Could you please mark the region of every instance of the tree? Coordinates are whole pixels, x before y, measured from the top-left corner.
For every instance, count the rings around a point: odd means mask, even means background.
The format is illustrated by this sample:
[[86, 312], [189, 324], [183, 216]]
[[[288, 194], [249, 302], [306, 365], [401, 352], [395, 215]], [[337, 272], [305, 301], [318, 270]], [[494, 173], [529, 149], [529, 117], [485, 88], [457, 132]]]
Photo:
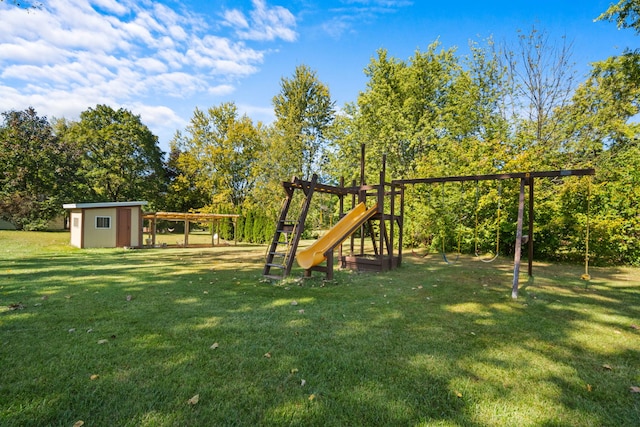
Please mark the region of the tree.
[[181, 212], [188, 212], [194, 210], [200, 210], [210, 202], [210, 198], [204, 190], [197, 186], [197, 177], [195, 171], [191, 172], [184, 169], [181, 165], [183, 158], [183, 153], [178, 147], [177, 141], [181, 140], [181, 134], [178, 132], [172, 141], [169, 156], [166, 165], [166, 173], [168, 182], [167, 187], [167, 192], [159, 204], [158, 208], [166, 211]]
[[636, 0], [620, 0], [618, 3], [610, 5], [608, 9], [595, 19], [598, 20], [606, 20], [611, 22], [615, 21], [619, 29], [626, 28], [633, 28], [638, 33], [640, 33], [640, 1]]
[[525, 161], [520, 155], [514, 159], [521, 167], [523, 163], [541, 163], [546, 166], [554, 161], [549, 155], [558, 152], [556, 144], [558, 121], [554, 116], [554, 111], [564, 106], [569, 100], [574, 89], [575, 71], [571, 62], [572, 45], [563, 37], [561, 43], [557, 44], [549, 40], [548, 33], [533, 26], [529, 34], [520, 33], [517, 47], [505, 50], [504, 57], [514, 95], [512, 102], [512, 119], [516, 127], [518, 151], [527, 156]]
[[77, 194], [75, 175], [80, 159], [80, 154], [75, 147], [58, 138], [46, 117], [40, 117], [32, 107], [24, 111], [10, 111], [2, 113], [3, 124], [0, 128], [0, 162], [3, 166], [0, 176], [0, 218], [13, 222], [18, 228], [39, 229], [45, 228], [48, 221], [62, 214], [62, 204]]
[[[381, 153], [387, 154], [387, 168], [392, 176], [397, 178], [440, 174], [460, 174], [462, 168], [474, 167], [477, 161], [487, 173], [494, 170], [493, 159], [501, 159], [502, 155], [496, 148], [506, 136], [508, 127], [502, 114], [501, 103], [504, 96], [504, 73], [493, 50], [471, 45], [472, 56], [462, 59], [456, 55], [455, 49], [444, 49], [435, 41], [424, 51], [418, 51], [406, 62], [389, 56], [385, 50], [379, 50], [377, 58], [372, 59], [365, 72], [369, 79], [366, 90], [359, 95], [356, 109], [349, 110], [358, 135], [367, 145], [371, 158], [367, 163], [371, 168], [368, 172], [369, 177], [378, 180], [373, 174], [379, 167]], [[337, 136], [347, 144], [350, 153], [354, 151], [352, 138], [341, 132]]]
[[209, 204], [216, 205], [218, 210], [223, 209], [239, 210], [253, 191], [257, 179], [256, 166], [257, 160], [264, 150], [260, 131], [246, 115], [240, 116], [234, 103], [224, 103], [219, 106], [209, 108], [206, 112], [196, 109], [184, 135], [178, 135], [171, 144], [181, 151], [177, 163], [185, 179], [194, 180], [198, 191], [207, 195]]
[[141, 122], [140, 117], [122, 108], [115, 110], [105, 105], [98, 105], [81, 113], [79, 122], [72, 123], [62, 137], [76, 144], [83, 152], [83, 157], [81, 174], [87, 189], [86, 200], [105, 201], [147, 200], [153, 204], [160, 198], [165, 189], [165, 174], [163, 162], [163, 154], [158, 145], [158, 138]]
[[303, 178], [309, 178], [314, 173], [320, 172], [320, 162], [326, 142], [324, 133], [334, 118], [334, 103], [331, 99], [328, 87], [319, 81], [315, 72], [305, 65], [301, 65], [296, 67], [293, 78], [281, 78], [281, 92], [273, 98], [273, 102], [276, 119], [274, 126], [277, 134], [272, 151], [277, 157], [270, 159], [277, 165], [276, 169], [283, 177], [297, 175]]

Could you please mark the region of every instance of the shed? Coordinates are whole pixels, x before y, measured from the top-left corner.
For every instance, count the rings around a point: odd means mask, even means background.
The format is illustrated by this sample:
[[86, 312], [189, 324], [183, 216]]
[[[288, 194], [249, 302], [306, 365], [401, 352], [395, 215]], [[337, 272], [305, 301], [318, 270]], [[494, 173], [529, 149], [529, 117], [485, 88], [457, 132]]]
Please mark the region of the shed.
[[80, 248], [127, 247], [140, 247], [142, 243], [142, 206], [147, 205], [147, 201], [132, 201], [126, 202], [77, 203], [63, 204], [63, 208], [70, 210], [70, 245]]

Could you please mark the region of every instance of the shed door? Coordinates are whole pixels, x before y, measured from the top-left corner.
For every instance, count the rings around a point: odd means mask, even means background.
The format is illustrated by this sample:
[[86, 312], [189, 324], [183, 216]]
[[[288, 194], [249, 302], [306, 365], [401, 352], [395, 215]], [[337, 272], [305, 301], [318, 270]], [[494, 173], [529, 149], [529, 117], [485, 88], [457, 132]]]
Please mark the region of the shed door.
[[117, 225], [116, 246], [120, 247], [131, 246], [131, 209], [125, 208], [118, 208], [117, 213]]

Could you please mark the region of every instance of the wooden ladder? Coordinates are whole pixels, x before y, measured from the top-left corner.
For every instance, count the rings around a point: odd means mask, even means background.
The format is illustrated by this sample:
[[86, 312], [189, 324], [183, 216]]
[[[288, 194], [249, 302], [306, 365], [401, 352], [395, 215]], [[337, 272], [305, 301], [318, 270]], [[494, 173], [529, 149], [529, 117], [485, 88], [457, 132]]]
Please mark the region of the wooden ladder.
[[[267, 252], [265, 265], [263, 271], [263, 276], [270, 279], [280, 280], [286, 277], [290, 274], [299, 242], [302, 236], [307, 215], [311, 202], [311, 200], [317, 180], [317, 175], [314, 174], [311, 181], [302, 181], [295, 177], [289, 183], [283, 182], [284, 188], [287, 194], [282, 204], [280, 214], [276, 226], [276, 231]], [[298, 218], [289, 218], [289, 212], [296, 187], [302, 189], [304, 193], [304, 197]]]

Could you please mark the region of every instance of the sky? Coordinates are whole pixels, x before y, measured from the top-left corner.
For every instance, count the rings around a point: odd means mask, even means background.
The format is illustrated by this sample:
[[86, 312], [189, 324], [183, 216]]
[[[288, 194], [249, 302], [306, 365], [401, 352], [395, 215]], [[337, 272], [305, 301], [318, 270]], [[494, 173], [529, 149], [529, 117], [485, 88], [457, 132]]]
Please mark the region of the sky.
[[593, 22], [610, 4], [611, 0], [495, 0], [491, 1], [373, 0], [161, 0], [41, 0], [32, 8], [17, 7], [14, 0], [0, 0], [0, 112], [34, 107], [40, 116], [78, 120], [81, 112], [100, 104], [131, 110], [159, 137], [160, 148], [167, 152], [174, 133], [186, 127], [196, 107], [202, 110], [228, 102], [234, 102], [241, 114], [246, 114], [256, 122], [271, 123], [273, 118], [272, 98], [280, 92], [281, 78], [291, 78], [299, 65], [309, 66], [328, 88], [337, 108], [356, 101], [359, 93], [365, 90], [367, 81], [364, 70], [380, 48], [386, 49], [391, 57], [406, 61], [417, 51], [426, 51], [429, 45], [438, 40], [443, 48], [456, 48], [460, 55], [468, 54], [469, 41], [484, 43], [490, 36], [497, 43], [516, 45], [519, 30], [527, 34], [534, 27], [548, 33], [550, 42], [561, 44], [564, 37], [572, 46], [572, 58], [579, 76], [587, 75], [590, 63], [620, 54], [627, 48], [635, 48], [640, 40], [632, 30], [618, 30], [613, 22]]

